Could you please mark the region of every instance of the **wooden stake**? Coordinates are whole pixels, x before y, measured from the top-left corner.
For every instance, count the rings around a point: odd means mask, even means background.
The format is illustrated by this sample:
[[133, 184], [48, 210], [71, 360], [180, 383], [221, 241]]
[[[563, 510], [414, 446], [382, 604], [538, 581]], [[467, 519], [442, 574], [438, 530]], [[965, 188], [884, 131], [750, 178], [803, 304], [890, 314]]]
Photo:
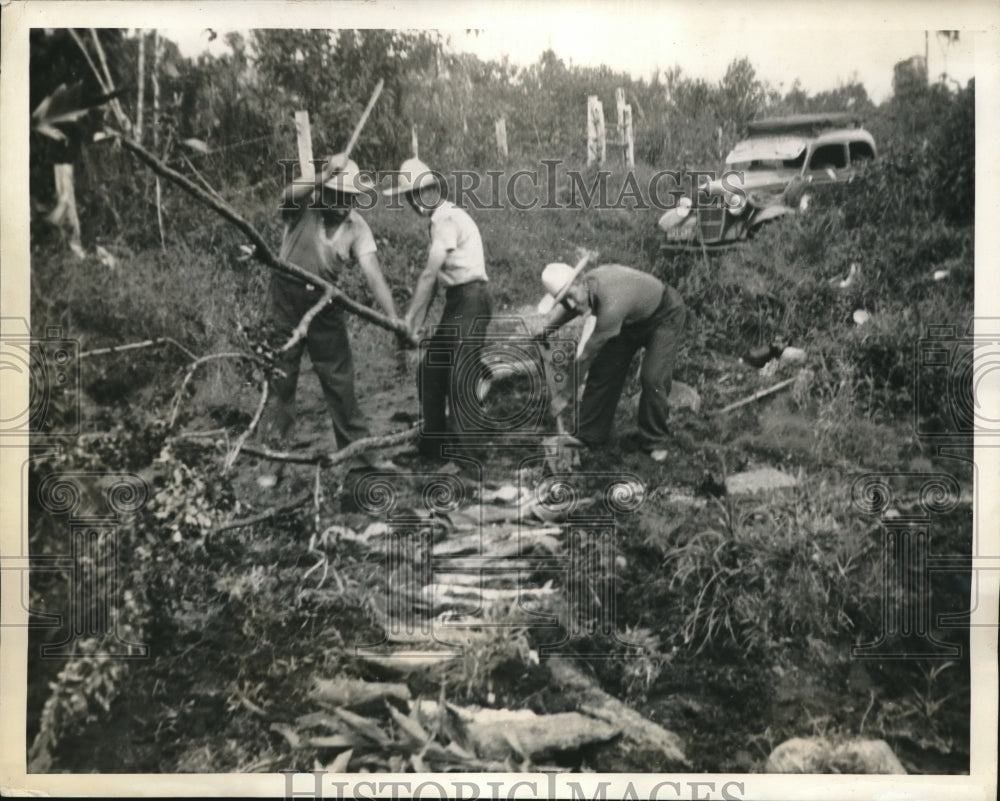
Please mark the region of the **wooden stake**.
[[499, 117], [495, 123], [495, 129], [497, 146], [499, 154], [502, 159], [506, 160], [508, 156], [508, 150], [505, 117]]
[[623, 148], [623, 153], [626, 144], [625, 133], [625, 94], [623, 88], [617, 88], [615, 94], [617, 118], [617, 144]]
[[416, 125], [411, 125], [411, 149], [413, 158], [419, 158], [419, 145]]
[[601, 103], [596, 96], [588, 96], [587, 123], [587, 164], [591, 166], [596, 160], [601, 166], [606, 162], [606, 141], [603, 108]]
[[[158, 30], [154, 29], [153, 34], [153, 62], [151, 75], [153, 92], [153, 117], [152, 122], [153, 150], [158, 153], [159, 141], [159, 110], [160, 96], [159, 69], [162, 52], [160, 38], [158, 34]], [[160, 179], [157, 175], [155, 183], [155, 194], [158, 229], [162, 248], [165, 252], [165, 237], [162, 212], [162, 192]]]
[[295, 121], [299, 163], [301, 176], [308, 179], [314, 172], [312, 142], [309, 115], [308, 111], [302, 110], [295, 112]]
[[597, 131], [599, 151], [599, 165], [603, 166], [606, 161], [606, 139], [605, 120], [602, 103], [598, 100], [596, 104], [597, 122]]
[[625, 163], [628, 168], [634, 168], [634, 143], [632, 121], [632, 106], [629, 104], [624, 106], [623, 111], [624, 147]]

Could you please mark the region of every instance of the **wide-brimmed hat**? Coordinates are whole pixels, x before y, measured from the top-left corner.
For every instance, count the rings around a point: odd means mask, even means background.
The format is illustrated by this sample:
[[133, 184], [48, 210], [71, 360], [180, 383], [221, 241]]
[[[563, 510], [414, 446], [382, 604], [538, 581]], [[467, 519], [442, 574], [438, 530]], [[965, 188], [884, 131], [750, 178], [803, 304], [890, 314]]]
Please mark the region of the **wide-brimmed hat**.
[[543, 269], [541, 279], [547, 293], [538, 304], [537, 310], [539, 314], [547, 314], [562, 299], [586, 264], [586, 260], [581, 260], [576, 268], [564, 263], [550, 263]]
[[429, 166], [417, 158], [410, 158], [403, 162], [398, 172], [396, 183], [393, 187], [383, 190], [383, 195], [388, 196], [400, 195], [417, 190], [426, 186], [440, 186], [439, 174], [434, 173]]
[[358, 194], [375, 189], [374, 183], [369, 176], [361, 173], [356, 162], [346, 158], [342, 152], [327, 158], [333, 167], [339, 169], [324, 184], [324, 188], [346, 194]]

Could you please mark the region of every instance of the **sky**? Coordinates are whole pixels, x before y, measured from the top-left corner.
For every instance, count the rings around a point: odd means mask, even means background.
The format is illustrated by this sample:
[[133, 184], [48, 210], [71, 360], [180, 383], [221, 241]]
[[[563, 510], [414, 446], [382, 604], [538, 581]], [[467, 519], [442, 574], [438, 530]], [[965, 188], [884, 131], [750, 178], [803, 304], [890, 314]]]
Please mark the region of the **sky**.
[[[687, 76], [715, 82], [722, 78], [731, 60], [747, 55], [760, 77], [779, 90], [787, 91], [797, 78], [809, 94], [834, 88], [855, 78], [864, 84], [872, 101], [879, 103], [891, 95], [893, 67], [900, 60], [925, 53], [924, 30], [841, 30], [748, 29], [745, 19], [712, 27], [679, 27], [646, 12], [639, 21], [624, 11], [612, 15], [583, 14], [570, 25], [564, 20], [531, 26], [482, 28], [475, 32], [443, 29], [453, 51], [473, 53], [484, 59], [498, 59], [506, 55], [512, 63], [523, 66], [536, 62], [543, 51], [550, 47], [564, 62], [585, 66], [605, 65], [647, 80], [657, 71], [679, 65]], [[928, 40], [929, 71], [932, 81], [945, 71], [964, 86], [975, 73], [975, 33], [965, 32], [950, 46], [931, 30]], [[208, 49], [215, 55], [225, 52], [224, 29], [215, 29], [219, 36], [209, 44], [209, 34], [202, 29], [160, 29], [189, 57]]]

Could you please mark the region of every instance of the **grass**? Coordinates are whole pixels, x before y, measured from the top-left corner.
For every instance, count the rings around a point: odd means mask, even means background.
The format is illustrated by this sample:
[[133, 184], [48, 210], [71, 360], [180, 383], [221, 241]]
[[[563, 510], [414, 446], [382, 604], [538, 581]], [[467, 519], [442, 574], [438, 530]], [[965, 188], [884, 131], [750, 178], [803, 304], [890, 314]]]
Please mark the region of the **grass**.
[[[972, 229], [914, 220], [886, 230], [873, 215], [850, 228], [836, 208], [818, 203], [813, 214], [765, 231], [745, 247], [713, 257], [662, 257], [655, 249], [655, 210], [470, 210], [482, 232], [497, 314], [518, 314], [539, 300], [541, 268], [549, 261], [575, 261], [575, 247], [598, 249], [601, 262], [617, 261], [647, 270], [675, 284], [693, 311], [676, 376], [700, 389], [705, 409], [717, 408], [774, 380], [736, 361], [747, 348], [779, 338], [807, 350], [807, 378], [790, 393], [719, 419], [683, 413], [676, 415], [672, 463], [659, 468], [642, 461], [620, 440], [584, 467], [593, 473], [636, 472], [648, 482], [649, 501], [619, 527], [619, 621], [627, 639], [646, 646], [642, 657], [601, 667], [602, 681], [636, 703], [659, 704], [682, 684], [707, 708], [693, 725], [708, 731], [698, 766], [717, 771], [722, 716], [707, 686], [733, 694], [739, 736], [772, 727], [770, 737], [807, 733], [773, 711], [774, 667], [805, 666], [827, 688], [841, 680], [850, 644], [875, 638], [880, 600], [879, 535], [849, 508], [849, 480], [861, 471], [943, 467], [929, 460], [912, 428], [915, 345], [931, 322], [963, 326], [972, 312]], [[162, 722], [130, 756], [143, 769], [236, 769], [275, 749], [243, 699], [257, 706], [284, 703], [304, 712], [302, 682], [316, 669], [357, 671], [345, 653], [350, 643], [375, 641], [379, 561], [347, 545], [334, 555], [343, 590], [317, 592], [301, 578], [317, 559], [305, 546], [313, 527], [312, 511], [205, 541], [202, 521], [229, 513], [237, 495], [211, 452], [162, 452], [164, 429], [156, 426], [180, 380], [184, 359], [176, 353], [134, 352], [84, 363], [89, 425], [112, 434], [68, 453], [62, 467], [152, 469], [155, 489], [140, 535], [129, 583], [142, 588], [134, 614], [165, 649], [144, 671], [111, 676], [121, 707], [104, 685], [94, 699], [111, 704], [110, 719], [127, 731], [135, 710], [127, 699], [148, 693]], [[168, 192], [166, 251], [152, 235], [103, 241], [122, 261], [117, 270], [63, 256], [53, 243], [39, 242], [33, 254], [33, 325], [58, 325], [89, 348], [170, 335], [198, 354], [249, 348], [262, 320], [268, 275], [262, 266], [239, 261], [241, 238], [226, 226]], [[928, 744], [962, 750], [961, 717], [949, 717], [949, 679], [960, 695], [967, 689], [967, 664], [932, 676], [913, 675], [912, 692], [895, 693], [888, 673], [865, 719], [868, 696], [850, 697], [857, 710], [834, 712], [834, 729], [877, 733], [901, 741], [923, 726]], [[507, 631], [469, 651], [450, 677], [449, 692], [464, 701], [559, 706], [544, 689], [545, 673], [524, 656], [539, 645], [536, 632]], [[426, 222], [407, 209], [379, 207], [367, 213], [389, 284], [402, 311], [426, 256]], [[210, 419], [239, 433], [254, 408], [257, 375], [226, 362], [197, 375], [195, 395], [185, 401], [182, 426]], [[696, 489], [706, 470], [719, 476], [763, 463], [803, 475], [799, 489], [771, 496], [678, 506], [662, 488]], [[349, 322], [361, 398], [414, 378], [393, 367], [393, 335], [353, 319]], [[220, 717], [214, 726], [172, 699], [205, 684], [222, 696], [205, 701]], [[240, 208], [277, 246], [281, 231], [267, 201], [257, 197]], [[215, 659], [204, 671], [177, 667], [200, 631]], [[360, 274], [347, 270], [341, 286], [359, 300], [372, 303]], [[955, 552], [969, 527], [951, 520], [940, 553]], [[862, 281], [847, 291], [834, 286], [855, 259], [862, 264]], [[39, 521], [32, 547], [50, 548], [58, 534]], [[510, 481], [508, 461], [492, 453], [489, 478]], [[322, 522], [361, 525], [331, 503]], [[873, 318], [860, 328], [850, 320], [855, 308], [866, 308]], [[620, 432], [635, 422], [625, 401], [617, 419]], [[260, 748], [220, 746], [220, 742], [265, 742]], [[196, 730], [189, 749], [169, 748]], [[157, 680], [170, 682], [170, 692], [150, 693]], [[614, 196], [623, 178], [617, 171], [608, 182]], [[945, 282], [928, 278], [935, 269], [949, 269]], [[279, 766], [302, 767], [288, 751]], [[35, 689], [31, 697], [35, 711], [46, 699]], [[942, 376], [929, 389], [945, 398]], [[654, 168], [637, 169], [641, 184]], [[750, 758], [729, 767], [755, 768]], [[561, 174], [556, 191], [569, 191]]]

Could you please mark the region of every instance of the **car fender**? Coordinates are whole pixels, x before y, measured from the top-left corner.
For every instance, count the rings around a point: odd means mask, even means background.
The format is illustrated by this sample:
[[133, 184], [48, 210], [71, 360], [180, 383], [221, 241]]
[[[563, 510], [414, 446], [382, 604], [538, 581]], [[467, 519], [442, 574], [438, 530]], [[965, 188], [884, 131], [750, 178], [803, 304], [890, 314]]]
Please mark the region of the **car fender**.
[[795, 212], [795, 209], [789, 207], [784, 205], [777, 204], [761, 210], [755, 216], [751, 223], [752, 227], [763, 223]]
[[668, 231], [680, 227], [689, 219], [691, 215], [682, 215], [678, 213], [676, 209], [668, 209], [659, 219], [657, 225], [663, 231]]

